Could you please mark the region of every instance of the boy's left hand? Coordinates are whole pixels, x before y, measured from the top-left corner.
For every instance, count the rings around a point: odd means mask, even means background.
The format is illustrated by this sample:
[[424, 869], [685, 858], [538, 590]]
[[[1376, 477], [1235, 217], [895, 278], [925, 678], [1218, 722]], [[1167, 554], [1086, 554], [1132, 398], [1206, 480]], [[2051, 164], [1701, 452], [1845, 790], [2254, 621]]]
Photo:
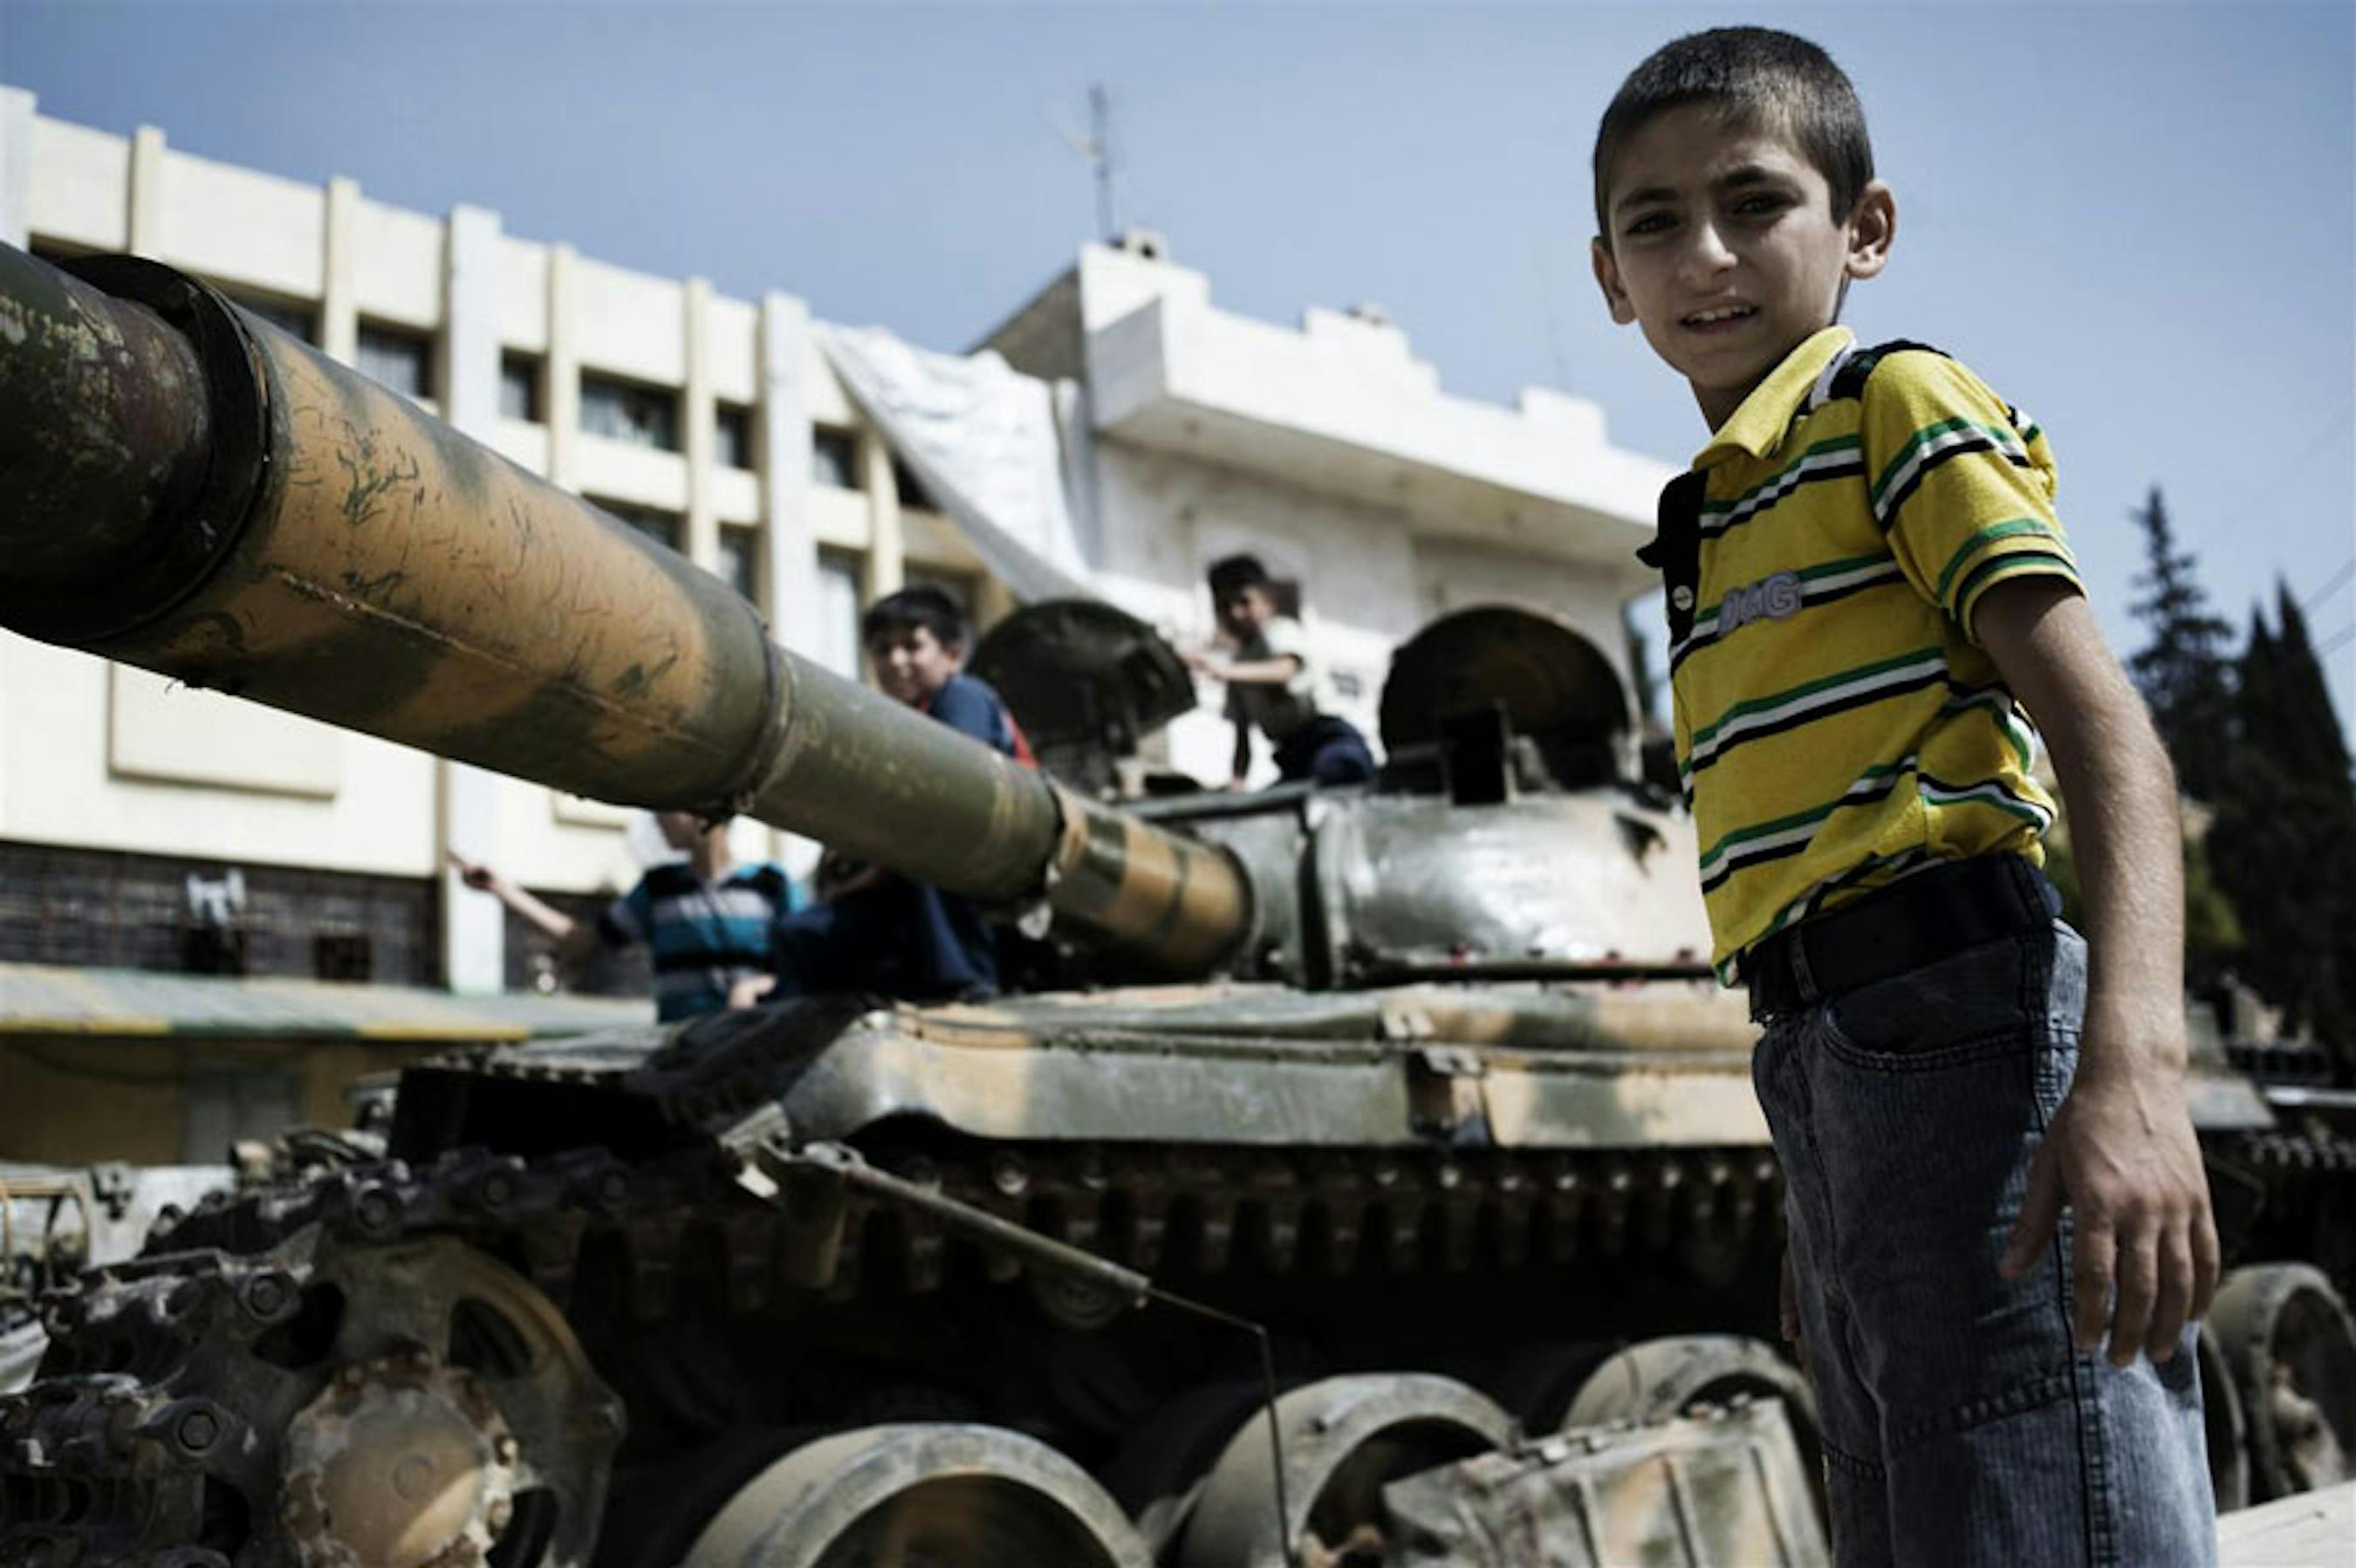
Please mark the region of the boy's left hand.
[[[2082, 1070], [2057, 1112], [2029, 1171], [2027, 1193], [2000, 1267], [2006, 1278], [2021, 1278], [2051, 1240], [2065, 1201], [2074, 1216], [2072, 1314], [2076, 1343], [2083, 1352], [2102, 1347], [2107, 1314], [2109, 1358], [2123, 1368], [2141, 1350], [2159, 1364], [2173, 1356], [2185, 1322], [2205, 1316], [2217, 1283], [2221, 1259], [2204, 1169], [2179, 1075], [2160, 1072], [2109, 1073], [2101, 1062], [2146, 1056], [2141, 1049], [2104, 1049], [2090, 1038], [2081, 1055]], [[2136, 1025], [2105, 1021], [2090, 1014], [2086, 1031], [2136, 1029]]]

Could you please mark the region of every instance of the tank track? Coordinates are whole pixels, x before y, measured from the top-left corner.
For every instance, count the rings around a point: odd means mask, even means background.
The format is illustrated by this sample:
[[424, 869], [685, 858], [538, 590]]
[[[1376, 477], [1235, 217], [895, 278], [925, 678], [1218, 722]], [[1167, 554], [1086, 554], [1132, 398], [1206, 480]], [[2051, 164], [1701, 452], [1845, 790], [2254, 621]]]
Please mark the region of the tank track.
[[[360, 1165], [206, 1206], [156, 1231], [145, 1257], [92, 1273], [43, 1303], [52, 1345], [35, 1384], [0, 1401], [0, 1563], [243, 1568], [297, 1561], [254, 1527], [279, 1507], [276, 1419], [324, 1385], [331, 1367], [279, 1370], [317, 1260], [332, 1249], [382, 1248], [423, 1236], [454, 1236], [515, 1268], [562, 1306], [592, 1253], [631, 1320], [652, 1326], [671, 1316], [681, 1290], [717, 1287], [730, 1314], [762, 1316], [797, 1296], [842, 1304], [877, 1292], [919, 1295], [941, 1290], [954, 1264], [1007, 1281], [1023, 1267], [1011, 1257], [973, 1255], [937, 1227], [839, 1187], [765, 1206], [735, 1188], [734, 1164], [703, 1148], [636, 1164], [592, 1148], [533, 1161], [475, 1149], [450, 1153], [421, 1170], [396, 1160]], [[948, 1150], [870, 1149], [873, 1162], [984, 1209], [1141, 1270], [1182, 1272], [1196, 1283], [1240, 1266], [1282, 1276], [1379, 1268], [1394, 1274], [1551, 1266], [1637, 1252], [1662, 1254], [1701, 1280], [1728, 1278], [1780, 1212], [1780, 1178], [1763, 1149], [1624, 1153], [1426, 1152], [1308, 1155], [1264, 1149], [971, 1144]], [[1121, 1305], [1041, 1277], [1033, 1286], [1049, 1316], [1086, 1328]], [[257, 1365], [291, 1385], [263, 1398], [249, 1386]]]

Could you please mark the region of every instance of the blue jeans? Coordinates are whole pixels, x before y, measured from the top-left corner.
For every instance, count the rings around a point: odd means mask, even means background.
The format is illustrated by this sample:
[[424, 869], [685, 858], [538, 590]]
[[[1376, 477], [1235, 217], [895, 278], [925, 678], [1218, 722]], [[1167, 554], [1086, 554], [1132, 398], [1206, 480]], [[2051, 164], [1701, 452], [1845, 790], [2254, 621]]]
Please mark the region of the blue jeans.
[[1276, 746], [1274, 756], [1281, 781], [1312, 780], [1323, 785], [1339, 785], [1372, 779], [1377, 770], [1365, 740], [1354, 725], [1335, 715], [1320, 715], [1309, 721]]
[[2084, 943], [2060, 921], [1964, 951], [1772, 1020], [1754, 1057], [1754, 1079], [1787, 1180], [1787, 1217], [1802, 1332], [1819, 1404], [1837, 1563], [2192, 1566], [2214, 1563], [2214, 1520], [2205, 1455], [2193, 1327], [2164, 1367], [2140, 1358], [2125, 1371], [2072, 1348], [2068, 1221], [2035, 1271], [2013, 1283], [1997, 1270], [2022, 1200], [2029, 1161], [2074, 1072], [2085, 988]]

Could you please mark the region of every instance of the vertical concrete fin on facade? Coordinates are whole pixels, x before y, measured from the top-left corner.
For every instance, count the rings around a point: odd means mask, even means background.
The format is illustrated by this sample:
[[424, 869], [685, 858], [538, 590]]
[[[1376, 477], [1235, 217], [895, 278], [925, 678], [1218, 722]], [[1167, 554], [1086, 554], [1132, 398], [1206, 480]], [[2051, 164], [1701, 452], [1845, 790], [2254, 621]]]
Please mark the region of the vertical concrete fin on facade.
[[888, 442], [872, 424], [862, 424], [858, 440], [858, 462], [869, 509], [870, 542], [862, 584], [864, 597], [869, 604], [905, 586], [905, 546], [901, 510]]
[[808, 306], [798, 298], [770, 291], [760, 300], [756, 370], [763, 516], [773, 636], [785, 646], [808, 654], [816, 652], [819, 608], [817, 546], [809, 513], [813, 436], [806, 375], [811, 349]]
[[359, 222], [361, 194], [357, 180], [337, 176], [327, 184], [323, 234], [323, 295], [320, 316], [320, 347], [325, 353], [344, 364], [358, 363], [358, 328]]
[[0, 242], [21, 250], [28, 247], [33, 173], [32, 150], [37, 98], [31, 91], [0, 85]]
[[444, 383], [441, 393], [448, 422], [464, 435], [487, 445], [494, 444], [498, 431], [500, 360], [501, 219], [498, 211], [463, 204], [453, 209], [446, 222], [444, 309], [440, 356]]
[[707, 279], [691, 275], [683, 290], [684, 380], [683, 407], [686, 467], [685, 553], [701, 567], [716, 570], [719, 560], [718, 521], [712, 497], [712, 475], [716, 446], [711, 318], [712, 288]]
[[134, 254], [162, 260], [164, 182], [167, 173], [167, 146], [163, 130], [143, 124], [135, 129], [132, 145], [127, 198], [128, 250]]
[[546, 409], [549, 436], [547, 478], [562, 488], [578, 489], [579, 346], [575, 320], [575, 302], [578, 290], [575, 252], [571, 245], [558, 242], [548, 249], [547, 295]]
[[[449, 424], [487, 446], [497, 444], [500, 362], [501, 218], [496, 210], [462, 204], [451, 209], [445, 230], [443, 325], [439, 348], [443, 405]], [[446, 862], [440, 869], [442, 968], [449, 987], [461, 993], [496, 993], [505, 983], [504, 919], [498, 902], [466, 888]], [[498, 794], [506, 786], [498, 776], [462, 763], [444, 760], [437, 765], [437, 824], [442, 843], [497, 865], [505, 860], [498, 839]]]
[[[21, 250], [28, 248], [33, 173], [32, 149], [37, 98], [31, 91], [0, 85], [0, 242]], [[0, 647], [0, 835], [7, 832], [7, 693], [13, 683], [10, 649]]]

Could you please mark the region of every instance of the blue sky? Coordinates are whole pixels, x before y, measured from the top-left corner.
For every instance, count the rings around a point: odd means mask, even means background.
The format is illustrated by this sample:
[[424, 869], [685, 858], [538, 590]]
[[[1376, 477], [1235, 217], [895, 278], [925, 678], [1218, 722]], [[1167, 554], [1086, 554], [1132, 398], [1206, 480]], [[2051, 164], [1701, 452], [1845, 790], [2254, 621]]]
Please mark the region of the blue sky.
[[[1890, 272], [1853, 294], [1848, 317], [1867, 341], [1903, 335], [1956, 352], [2049, 429], [2062, 467], [2063, 510], [2115, 641], [2139, 640], [2125, 612], [2141, 549], [2126, 514], [2158, 482], [2214, 597], [2236, 624], [2286, 576], [2327, 645], [2356, 620], [2356, 8], [2335, 5], [1758, 5], [1737, 11], [1661, 5], [932, 6], [0, 4], [0, 81], [35, 90], [44, 113], [119, 133], [155, 124], [177, 148], [310, 180], [348, 174], [374, 198], [435, 212], [463, 199], [499, 209], [509, 231], [664, 274], [701, 274], [740, 297], [780, 286], [833, 321], [884, 324], [929, 347], [964, 348], [1063, 267], [1095, 222], [1088, 174], [1050, 123], [1083, 124], [1087, 84], [1103, 81], [1115, 100], [1124, 218], [1159, 227], [1228, 308], [1289, 321], [1306, 305], [1384, 304], [1454, 392], [1504, 401], [1525, 382], [1556, 384], [1604, 403], [1616, 442], [1681, 462], [1704, 433], [1684, 388], [1602, 314], [1585, 262], [1592, 206], [1585, 166], [1594, 122], [1624, 70], [1675, 33], [1737, 20], [1788, 27], [1824, 42], [1858, 80], [1901, 214]], [[2341, 714], [2356, 714], [2356, 634], [2326, 654]]]

